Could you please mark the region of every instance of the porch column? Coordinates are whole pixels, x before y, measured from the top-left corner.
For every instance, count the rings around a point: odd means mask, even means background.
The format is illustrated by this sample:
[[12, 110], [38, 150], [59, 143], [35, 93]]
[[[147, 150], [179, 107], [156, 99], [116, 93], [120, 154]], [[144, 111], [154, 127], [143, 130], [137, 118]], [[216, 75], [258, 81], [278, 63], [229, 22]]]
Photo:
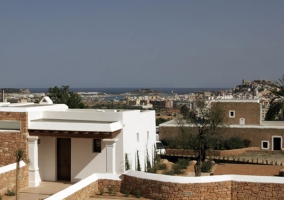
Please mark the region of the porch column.
[[117, 143], [118, 139], [103, 139], [106, 145], [106, 171], [107, 173], [111, 173], [115, 174], [116, 172], [115, 158], [116, 156], [116, 141]]
[[28, 143], [29, 159], [30, 163], [29, 164], [29, 181], [28, 186], [31, 187], [37, 187], [41, 181], [40, 174], [39, 176], [38, 159], [38, 136], [29, 136], [28, 139]]

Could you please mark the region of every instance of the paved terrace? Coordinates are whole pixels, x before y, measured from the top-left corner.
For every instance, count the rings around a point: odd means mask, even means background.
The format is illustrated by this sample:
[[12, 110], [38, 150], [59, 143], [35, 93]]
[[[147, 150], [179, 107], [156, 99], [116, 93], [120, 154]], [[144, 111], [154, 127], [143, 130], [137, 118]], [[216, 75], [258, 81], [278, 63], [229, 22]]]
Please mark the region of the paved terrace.
[[[68, 182], [50, 182], [42, 181], [38, 187], [28, 187], [20, 190], [20, 194], [19, 199], [22, 200], [35, 200], [44, 199], [66, 188], [72, 185], [72, 183]], [[15, 196], [4, 196], [3, 195], [2, 200], [15, 200]]]

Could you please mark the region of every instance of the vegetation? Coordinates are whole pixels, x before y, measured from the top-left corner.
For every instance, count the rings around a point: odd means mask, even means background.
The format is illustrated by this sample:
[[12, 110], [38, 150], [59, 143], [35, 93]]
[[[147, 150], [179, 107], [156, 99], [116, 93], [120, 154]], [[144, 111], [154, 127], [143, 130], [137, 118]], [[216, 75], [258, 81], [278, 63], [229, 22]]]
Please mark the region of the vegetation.
[[126, 152], [125, 157], [125, 169], [128, 170], [130, 169], [130, 165], [128, 157], [128, 155]]
[[271, 99], [269, 108], [266, 114], [265, 120], [284, 120], [284, 74], [279, 80], [279, 82], [275, 81], [276, 82], [270, 85], [271, 87], [270, 92], [275, 96]]
[[74, 92], [71, 92], [69, 86], [61, 86], [61, 88], [59, 88], [56, 86], [54, 87], [49, 89], [47, 94], [53, 102], [53, 103], [58, 104], [65, 104], [70, 108], [85, 108], [85, 106], [82, 102], [81, 96], [78, 94]]
[[139, 156], [139, 152], [137, 150], [137, 165], [136, 169], [137, 171], [141, 171], [141, 168]]
[[158, 126], [162, 123], [169, 121], [171, 119], [167, 119], [160, 117], [161, 118], [156, 118], [156, 126]]
[[184, 120], [185, 119], [189, 117], [189, 115], [190, 110], [187, 105], [183, 105], [180, 109], [180, 113], [182, 114]]
[[99, 191], [100, 193], [98, 194], [103, 195], [104, 193], [104, 188], [100, 188]]
[[206, 160], [206, 161], [202, 163], [201, 170], [201, 172], [203, 172], [207, 173], [211, 171], [212, 165], [212, 160]]
[[16, 195], [16, 200], [20, 199], [19, 198], [19, 189], [20, 185], [19, 181], [20, 165], [20, 161], [23, 161], [28, 164], [29, 162], [29, 160], [26, 154], [23, 149], [19, 148], [16, 152], [16, 192], [8, 190], [7, 193], [12, 192], [9, 194], [15, 194], [13, 195], [9, 195], [5, 194], [8, 196], [12, 196]]
[[15, 191], [8, 189], [6, 193], [4, 194], [7, 196], [15, 196], [16, 195]]
[[215, 135], [220, 133], [226, 127], [225, 120], [225, 113], [222, 109], [220, 103], [217, 102], [209, 108], [209, 107], [205, 102], [204, 96], [200, 96], [197, 102], [198, 108], [200, 108], [200, 114], [198, 118], [195, 118], [191, 116], [185, 119], [181, 119], [177, 120], [177, 121], [180, 126], [181, 133], [177, 137], [177, 142], [183, 147], [192, 149], [196, 151], [198, 155], [197, 160], [195, 167], [195, 176], [201, 176], [201, 167], [206, 158], [206, 152], [213, 146], [211, 138]]

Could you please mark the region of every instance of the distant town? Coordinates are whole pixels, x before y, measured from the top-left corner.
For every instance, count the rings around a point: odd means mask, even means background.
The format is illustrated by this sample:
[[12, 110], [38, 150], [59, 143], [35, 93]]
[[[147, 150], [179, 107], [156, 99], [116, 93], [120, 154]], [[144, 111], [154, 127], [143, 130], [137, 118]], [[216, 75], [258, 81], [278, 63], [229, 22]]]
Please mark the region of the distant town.
[[[195, 102], [197, 98], [201, 94], [205, 96], [207, 101], [222, 99], [239, 99], [243, 100], [256, 99], [261, 100], [263, 106], [262, 111], [263, 120], [268, 108], [270, 99], [273, 97], [269, 90], [272, 81], [268, 80], [256, 80], [250, 81], [246, 80], [242, 80], [242, 83], [233, 88], [227, 90], [197, 91], [186, 94], [178, 94], [173, 91], [166, 93], [150, 89], [139, 89], [120, 94], [109, 94], [102, 92], [77, 92], [81, 97], [84, 104], [89, 108], [106, 109], [104, 108], [121, 109], [155, 109], [157, 112], [157, 116], [169, 118], [179, 112], [179, 110], [182, 105], [186, 105], [191, 109], [196, 110]], [[18, 103], [29, 102], [39, 102], [41, 98], [47, 94], [45, 93], [31, 93], [29, 89], [6, 88], [2, 90], [1, 101], [4, 97], [4, 102]]]

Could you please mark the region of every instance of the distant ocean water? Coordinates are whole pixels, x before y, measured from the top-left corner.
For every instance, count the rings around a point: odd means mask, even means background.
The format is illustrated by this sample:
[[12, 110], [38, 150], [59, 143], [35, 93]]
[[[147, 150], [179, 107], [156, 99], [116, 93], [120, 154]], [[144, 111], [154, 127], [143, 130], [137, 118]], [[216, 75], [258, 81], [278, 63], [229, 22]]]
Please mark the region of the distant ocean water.
[[[139, 89], [149, 89], [157, 91], [163, 93], [169, 93], [171, 92], [176, 93], [181, 95], [184, 94], [188, 94], [194, 92], [204, 91], [208, 91], [227, 90], [231, 88], [70, 88], [71, 91], [76, 92], [102, 92], [108, 94], [122, 94], [133, 91]], [[48, 90], [48, 88], [29, 88], [30, 92], [33, 93], [46, 93]]]

